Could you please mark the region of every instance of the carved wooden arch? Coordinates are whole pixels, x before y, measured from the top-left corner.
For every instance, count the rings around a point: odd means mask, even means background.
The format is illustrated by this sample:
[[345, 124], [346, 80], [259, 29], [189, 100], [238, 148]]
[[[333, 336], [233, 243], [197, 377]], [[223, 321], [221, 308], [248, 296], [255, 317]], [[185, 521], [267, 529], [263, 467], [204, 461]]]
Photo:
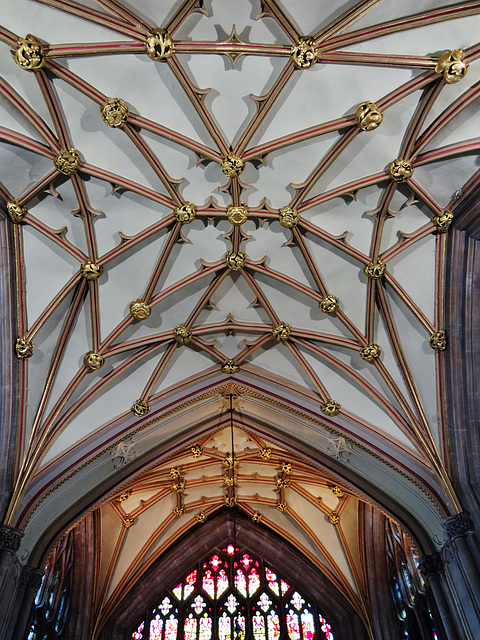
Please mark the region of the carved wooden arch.
[[[137, 581], [133, 584], [120, 605], [113, 611], [99, 636], [100, 640], [127, 640], [131, 635], [133, 626], [148, 604], [152, 604], [164, 591], [183, 579], [192, 566], [200, 556], [206, 555], [216, 547], [225, 543], [233, 538], [233, 511], [225, 509], [202, 525], [191, 530], [187, 535], [160, 557], [156, 563]], [[352, 638], [363, 640], [369, 637], [363, 623], [351, 606], [336, 589], [298, 550], [262, 525], [253, 523], [237, 511], [236, 518], [237, 543], [251, 550], [255, 555], [260, 556], [275, 570], [281, 566], [280, 573], [316, 602], [331, 626], [336, 640]]]

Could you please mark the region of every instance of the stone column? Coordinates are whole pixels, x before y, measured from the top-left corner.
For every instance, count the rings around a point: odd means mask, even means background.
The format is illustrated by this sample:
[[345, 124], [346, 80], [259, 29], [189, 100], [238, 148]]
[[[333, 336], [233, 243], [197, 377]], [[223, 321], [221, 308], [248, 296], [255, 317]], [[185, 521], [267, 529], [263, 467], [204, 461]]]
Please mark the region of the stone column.
[[419, 560], [419, 568], [423, 575], [430, 590], [430, 595], [434, 600], [447, 640], [461, 640], [449, 603], [449, 599], [445, 591], [444, 572], [444, 567], [440, 553], [435, 553], [430, 555], [424, 556]]
[[12, 635], [12, 640], [23, 640], [26, 636], [28, 632], [28, 625], [31, 618], [32, 606], [37, 592], [41, 585], [44, 572], [40, 569], [33, 568], [28, 566], [24, 566], [22, 572], [20, 582], [20, 588], [17, 597], [17, 601], [18, 605], [16, 615], [14, 631]]
[[22, 532], [6, 525], [0, 525], [0, 638], [9, 638], [8, 631], [14, 623], [14, 613], [17, 591], [20, 585], [21, 565], [16, 553], [20, 546]]

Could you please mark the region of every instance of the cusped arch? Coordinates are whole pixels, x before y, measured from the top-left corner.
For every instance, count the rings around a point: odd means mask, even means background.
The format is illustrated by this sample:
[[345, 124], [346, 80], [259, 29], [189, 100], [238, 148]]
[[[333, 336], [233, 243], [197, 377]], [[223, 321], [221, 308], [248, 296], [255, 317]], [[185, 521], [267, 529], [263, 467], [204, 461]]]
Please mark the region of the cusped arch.
[[[365, 640], [369, 637], [364, 623], [357, 612], [331, 581], [290, 544], [265, 527], [253, 523], [240, 513], [233, 514], [231, 510], [223, 510], [199, 528], [193, 529], [158, 559], [141, 578], [127, 590], [122, 601], [111, 614], [98, 636], [99, 640], [129, 640], [143, 615], [161, 599], [166, 592], [177, 586], [195, 567], [199, 558], [206, 557], [225, 547], [236, 537], [237, 547], [249, 551], [281, 576], [315, 604], [334, 630], [336, 640], [341, 640], [354, 637], [360, 640]], [[319, 638], [326, 637], [320, 632]]]

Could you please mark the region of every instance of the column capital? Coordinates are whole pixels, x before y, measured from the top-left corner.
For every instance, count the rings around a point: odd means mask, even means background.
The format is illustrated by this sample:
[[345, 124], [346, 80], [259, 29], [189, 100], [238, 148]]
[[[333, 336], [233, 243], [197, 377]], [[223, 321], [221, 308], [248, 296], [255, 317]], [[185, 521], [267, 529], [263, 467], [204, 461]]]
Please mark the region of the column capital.
[[434, 554], [422, 556], [419, 560], [418, 566], [425, 579], [428, 579], [434, 576], [438, 575], [443, 572], [444, 568], [442, 560], [440, 553], [436, 552]]
[[443, 525], [450, 540], [454, 540], [458, 537], [465, 536], [470, 533], [474, 532], [473, 522], [471, 520], [469, 512], [461, 512], [447, 518], [443, 521]]
[[15, 553], [19, 549], [23, 532], [7, 525], [0, 525], [0, 551], [9, 551]]
[[41, 586], [44, 571], [41, 569], [39, 569], [28, 566], [24, 566], [20, 578], [20, 585], [24, 588], [33, 590], [35, 594]]

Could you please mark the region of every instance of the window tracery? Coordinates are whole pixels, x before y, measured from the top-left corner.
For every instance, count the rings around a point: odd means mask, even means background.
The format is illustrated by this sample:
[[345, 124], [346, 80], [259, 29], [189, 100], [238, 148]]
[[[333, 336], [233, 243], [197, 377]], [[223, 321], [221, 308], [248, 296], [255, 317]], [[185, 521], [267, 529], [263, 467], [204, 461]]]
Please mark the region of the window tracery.
[[156, 605], [148, 610], [131, 635], [132, 640], [243, 640], [247, 637], [256, 640], [335, 640], [331, 628], [314, 603], [247, 550], [241, 550], [230, 544], [218, 550], [205, 559], [178, 584], [159, 598]]

